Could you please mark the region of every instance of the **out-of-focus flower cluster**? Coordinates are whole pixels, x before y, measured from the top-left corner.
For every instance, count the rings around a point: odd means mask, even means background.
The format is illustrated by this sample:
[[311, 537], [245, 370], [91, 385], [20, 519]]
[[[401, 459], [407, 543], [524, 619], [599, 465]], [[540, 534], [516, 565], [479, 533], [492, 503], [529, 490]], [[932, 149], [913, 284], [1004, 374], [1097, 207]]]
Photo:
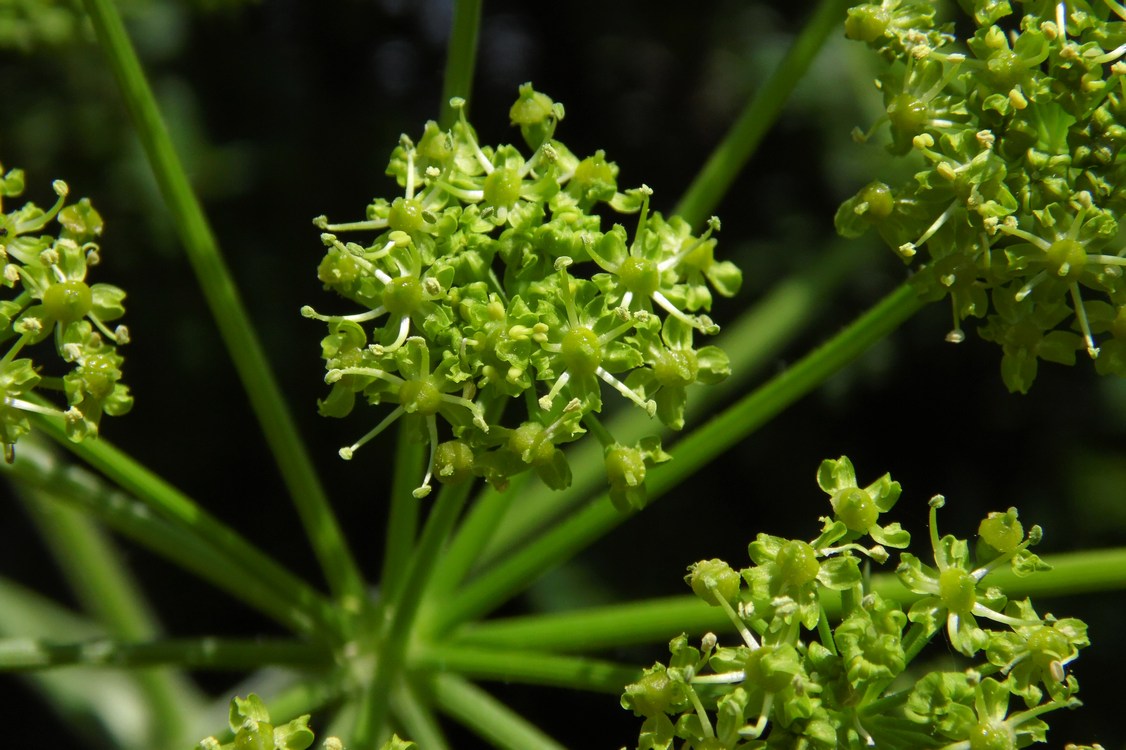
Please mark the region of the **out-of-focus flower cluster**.
[[954, 312], [949, 341], [962, 341], [965, 318], [984, 318], [978, 333], [1003, 347], [1002, 376], [1009, 390], [1027, 392], [1042, 360], [1073, 365], [1079, 351], [1091, 356], [1099, 373], [1126, 375], [1126, 244], [1119, 238], [1118, 223], [1126, 203], [1126, 163], [1119, 157], [1126, 135], [1126, 7], [1113, 0], [1048, 2], [1041, 1], [959, 0], [972, 34], [959, 39], [954, 23], [936, 24], [936, 4], [927, 0], [884, 0], [851, 8], [845, 34], [872, 47], [887, 65], [876, 81], [887, 111], [862, 139], [890, 134], [889, 149], [920, 165], [912, 180], [898, 186], [874, 180], [841, 206], [836, 217], [838, 232], [853, 237], [873, 227], [906, 263], [917, 264], [916, 284], [929, 299], [950, 298]]
[[[15, 443], [30, 430], [29, 413], [63, 416], [69, 438], [77, 441], [96, 434], [102, 414], [123, 415], [133, 404], [127, 387], [120, 382], [123, 358], [116, 349], [129, 340], [125, 326], [108, 327], [124, 315], [124, 292], [113, 285], [87, 282], [88, 269], [100, 261], [100, 248], [96, 241], [102, 233], [102, 219], [86, 198], [67, 206], [68, 186], [59, 180], [52, 184], [58, 200], [46, 211], [30, 202], [5, 214], [0, 202], [0, 263], [4, 264], [0, 286], [5, 292], [0, 300], [0, 340], [8, 347], [0, 362], [0, 438], [8, 461], [13, 460]], [[13, 169], [0, 178], [0, 200], [21, 196], [25, 187], [23, 170]], [[68, 409], [59, 409], [45, 392], [63, 393]], [[52, 346], [57, 356], [44, 356]]]

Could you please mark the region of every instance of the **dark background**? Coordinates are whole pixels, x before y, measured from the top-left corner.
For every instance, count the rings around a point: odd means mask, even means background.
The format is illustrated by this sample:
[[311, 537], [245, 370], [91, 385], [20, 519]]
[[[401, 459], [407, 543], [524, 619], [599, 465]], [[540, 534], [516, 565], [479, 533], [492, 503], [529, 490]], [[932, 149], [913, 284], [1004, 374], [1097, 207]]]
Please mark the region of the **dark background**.
[[[370, 409], [341, 422], [317, 417], [314, 401], [325, 392], [319, 346], [324, 327], [297, 314], [302, 304], [333, 308], [314, 271], [323, 251], [310, 218], [321, 213], [342, 221], [361, 218], [370, 198], [398, 192], [383, 170], [400, 132], [416, 135], [438, 113], [449, 0], [314, 3], [280, 0], [233, 8], [134, 0], [123, 7], [182, 154], [362, 568], [375, 581], [382, 549], [391, 436], [377, 440], [345, 465], [335, 451], [374, 424]], [[888, 470], [906, 489], [894, 516], [917, 534], [925, 533], [926, 498], [945, 493], [944, 531], [970, 536], [983, 513], [1018, 505], [1026, 522], [1045, 526], [1044, 552], [1121, 545], [1126, 539], [1126, 383], [1098, 379], [1088, 361], [1070, 369], [1045, 364], [1030, 396], [1008, 395], [999, 376], [1000, 351], [971, 334], [960, 347], [943, 343], [951, 316], [945, 303], [927, 308], [867, 355], [665, 498], [536, 586], [520, 606], [557, 608], [680, 593], [685, 565], [710, 556], [744, 566], [746, 544], [759, 531], [811, 538], [827, 506], [813, 475], [822, 458], [849, 455], [864, 482]], [[98, 50], [80, 34], [27, 51], [0, 50], [0, 161], [27, 170], [28, 198], [47, 206], [51, 179], [67, 179], [73, 196], [90, 196], [107, 221], [98, 276], [125, 289], [130, 330], [125, 376], [137, 399], [131, 415], [103, 422], [103, 434], [294, 569], [320, 583], [313, 559], [210, 319]], [[745, 101], [772, 69], [807, 15], [807, 3], [722, 1], [686, 9], [637, 1], [542, 5], [486, 1], [471, 115], [484, 143], [517, 141], [506, 116], [518, 85], [526, 80], [567, 106], [558, 137], [580, 156], [601, 147], [621, 167], [620, 184], [653, 186], [655, 209], [669, 211]], [[745, 289], [713, 316], [722, 324], [788, 274], [816, 263], [836, 243], [831, 217], [838, 203], [873, 177], [905, 174], [877, 147], [852, 144], [848, 131], [871, 124], [879, 110], [867, 51], [835, 36], [717, 212], [723, 220], [719, 252], [745, 268]], [[1076, 665], [1087, 707], [1074, 716], [1052, 716], [1051, 746], [1079, 740], [1123, 748], [1113, 676], [1126, 671], [1120, 628], [1126, 609], [1119, 594], [1042, 603], [1059, 616], [1083, 616], [1095, 644]], [[147, 552], [124, 543], [125, 555], [172, 636], [276, 634], [277, 627]], [[634, 742], [639, 722], [610, 696], [488, 685], [569, 747], [617, 747]], [[907, 278], [902, 263], [886, 250], [845, 285], [819, 323], [790, 343], [771, 368], [779, 371]], [[17, 504], [5, 503], [0, 531], [0, 571], [65, 603], [73, 600]], [[77, 746], [13, 677], [0, 682], [16, 725], [57, 748]], [[609, 655], [644, 665], [664, 656], [659, 646]], [[236, 674], [200, 676], [216, 696], [228, 696]]]

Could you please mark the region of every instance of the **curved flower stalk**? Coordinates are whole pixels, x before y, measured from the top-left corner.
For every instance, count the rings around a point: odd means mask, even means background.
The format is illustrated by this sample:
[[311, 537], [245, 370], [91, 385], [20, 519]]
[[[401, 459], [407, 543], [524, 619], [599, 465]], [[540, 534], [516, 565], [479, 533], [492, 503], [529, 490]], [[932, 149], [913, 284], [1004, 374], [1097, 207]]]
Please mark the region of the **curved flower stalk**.
[[1125, 252], [1116, 236], [1126, 178], [1119, 155], [1126, 142], [1126, 39], [1123, 35], [1121, 6], [1117, 3], [968, 1], [960, 4], [970, 18], [970, 33], [960, 40], [915, 3], [888, 1], [855, 6], [849, 13], [848, 36], [868, 44], [890, 63], [877, 82], [884, 94], [894, 154], [917, 153], [926, 166], [902, 186], [874, 182], [843, 203], [835, 217], [839, 233], [852, 237], [874, 227], [905, 262], [919, 265], [914, 279], [924, 297], [952, 299], [953, 322], [948, 341], [963, 341], [962, 320], [985, 318], [980, 335], [1002, 346], [1001, 376], [1009, 390], [1027, 392], [1035, 378], [1040, 360], [1073, 365], [1078, 351], [1086, 351], [1100, 373], [1126, 374], [1122, 325], [1115, 323], [1126, 301]]
[[[908, 608], [868, 590], [860, 561], [888, 562], [885, 545], [904, 549], [911, 539], [897, 524], [880, 525], [878, 518], [898, 500], [901, 488], [887, 474], [861, 489], [850, 461], [845, 457], [821, 463], [817, 483], [829, 494], [833, 516], [822, 519], [824, 532], [810, 542], [761, 534], [747, 547], [752, 565], [739, 571], [717, 558], [690, 565], [686, 582], [705, 603], [723, 609], [741, 637], [737, 646], [721, 646], [713, 633], [705, 634], [696, 648], [684, 634], [671, 640], [668, 664], [657, 663], [624, 690], [621, 705], [644, 719], [636, 748], [749, 750], [763, 748], [944, 748], [948, 750], [1013, 749], [1046, 740], [1046, 713], [1077, 706], [1078, 682], [1065, 669], [1088, 643], [1082, 621], [1039, 617], [1028, 600], [1006, 604], [1003, 592], [977, 586], [989, 571], [1007, 563], [1022, 575], [1044, 567], [1028, 548], [1041, 534], [1036, 526], [1026, 536], [1014, 509], [989, 515], [978, 528], [979, 567], [970, 567], [967, 541], [950, 536], [938, 538], [934, 518], [941, 501], [931, 501], [931, 544], [938, 568], [927, 567], [907, 551], [900, 554], [899, 571], [910, 589], [927, 596]], [[941, 630], [945, 619], [951, 642], [967, 661], [965, 669], [909, 675], [910, 663]], [[844, 608], [839, 623], [830, 622], [821, 604], [828, 595], [839, 596]], [[869, 549], [858, 542], [866, 537], [883, 542]], [[975, 616], [994, 623], [999, 628], [978, 627]]]
[[[397, 405], [376, 427], [342, 452], [347, 458], [402, 415], [423, 416], [432, 459], [416, 495], [426, 495], [432, 479], [457, 482], [476, 475], [504, 488], [512, 475], [531, 469], [551, 488], [570, 484], [570, 470], [560, 447], [592, 431], [605, 448], [611, 494], [622, 509], [644, 505], [644, 467], [668, 459], [654, 437], [627, 449], [597, 423], [596, 416], [611, 397], [679, 429], [689, 386], [720, 382], [730, 370], [726, 355], [714, 346], [698, 346], [695, 336], [715, 333], [719, 327], [708, 318], [713, 292], [729, 297], [738, 291], [742, 275], [732, 263], [715, 259], [715, 218], [699, 237], [684, 221], [649, 211], [650, 189], [618, 191], [616, 166], [600, 151], [580, 160], [554, 136], [564, 108], [526, 83], [509, 115], [533, 152], [526, 158], [515, 145], [483, 146], [466, 118], [464, 100], [452, 102], [460, 115], [448, 132], [429, 122], [417, 142], [403, 135], [387, 168], [404, 192], [393, 199], [375, 199], [360, 222], [336, 223], [317, 217], [326, 251], [317, 271], [323, 285], [361, 308], [357, 313], [325, 314], [304, 306], [302, 315], [326, 323], [330, 331], [321, 344], [332, 392], [319, 403], [322, 414], [341, 417], [351, 412], [359, 394], [371, 402]], [[632, 239], [620, 223], [603, 232], [601, 213], [639, 213]], [[367, 245], [342, 238], [365, 233], [374, 235]]]
[[[116, 346], [129, 342], [128, 328], [119, 324], [111, 330], [110, 324], [124, 316], [124, 292], [112, 285], [87, 282], [88, 269], [100, 262], [99, 238], [103, 229], [102, 219], [87, 199], [66, 206], [69, 189], [63, 181], [55, 181], [52, 186], [58, 199], [46, 212], [30, 202], [6, 214], [0, 207], [0, 261], [4, 262], [1, 283], [7, 292], [0, 302], [0, 340], [9, 343], [0, 363], [0, 437], [7, 461], [13, 461], [16, 441], [31, 430], [26, 414], [34, 412], [64, 417], [68, 436], [75, 441], [96, 435], [102, 414], [122, 415], [132, 407], [132, 399], [126, 386], [120, 382], [122, 361]], [[24, 188], [24, 173], [19, 169], [8, 171], [0, 181], [0, 199], [20, 196]], [[48, 340], [64, 366], [70, 369], [58, 375], [59, 366], [39, 360]], [[62, 391], [68, 406], [65, 410], [44, 403], [41, 391]], [[54, 235], [46, 231], [53, 222], [60, 226]]]

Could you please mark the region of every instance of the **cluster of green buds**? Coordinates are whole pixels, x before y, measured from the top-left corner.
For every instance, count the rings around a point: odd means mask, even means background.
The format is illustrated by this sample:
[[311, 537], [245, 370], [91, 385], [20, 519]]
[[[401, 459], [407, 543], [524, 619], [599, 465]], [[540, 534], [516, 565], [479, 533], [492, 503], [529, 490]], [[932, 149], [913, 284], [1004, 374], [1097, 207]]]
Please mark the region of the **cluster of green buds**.
[[[889, 549], [908, 548], [911, 536], [897, 524], [880, 521], [900, 497], [900, 486], [886, 475], [861, 488], [848, 458], [823, 461], [817, 483], [829, 496], [833, 514], [822, 518], [822, 532], [810, 542], [761, 534], [748, 547], [752, 565], [739, 571], [717, 558], [690, 565], [686, 581], [704, 602], [723, 609], [742, 639], [736, 646], [720, 646], [715, 634], [706, 634], [697, 648], [684, 634], [672, 640], [668, 664], [657, 663], [624, 690], [621, 705], [644, 718], [637, 750], [750, 750], [754, 748], [885, 749], [1010, 750], [1044, 740], [1048, 726], [1041, 717], [1052, 710], [1077, 706], [1078, 683], [1067, 667], [1088, 643], [1084, 622], [1039, 615], [1028, 600], [1009, 601], [1001, 590], [984, 582], [990, 572], [1006, 564], [1020, 577], [1047, 567], [1028, 548], [1042, 537], [1038, 526], [1025, 533], [1015, 509], [988, 515], [979, 526], [974, 563], [966, 540], [937, 534], [936, 515], [941, 496], [930, 502], [930, 537], [934, 567], [903, 551], [896, 571], [914, 604], [906, 605], [872, 591], [862, 566], [890, 563]], [[968, 664], [956, 672], [943, 660], [941, 670], [927, 672], [912, 663], [934, 637], [943, 631]], [[840, 601], [839, 616], [830, 619], [825, 603]]]
[[[986, 319], [978, 333], [1002, 347], [1001, 376], [1011, 392], [1028, 392], [1041, 360], [1074, 365], [1077, 353], [1085, 350], [1100, 374], [1126, 375], [1126, 250], [1117, 225], [1126, 203], [1126, 163], [1119, 157], [1126, 138], [1126, 6], [1114, 0], [1021, 0], [959, 0], [969, 19], [962, 25], [936, 23], [935, 3], [928, 0], [884, 0], [850, 8], [845, 34], [868, 45], [883, 57], [887, 68], [876, 80], [887, 111], [863, 139], [889, 128], [891, 153], [908, 156], [919, 167], [912, 180], [896, 187], [875, 180], [842, 204], [835, 219], [839, 233], [854, 237], [873, 227], [906, 263], [918, 263], [915, 281], [927, 299], [950, 298], [954, 314], [948, 341], [963, 341], [962, 320], [973, 317]], [[964, 39], [955, 30], [968, 29]]]
[[[362, 308], [362, 312], [333, 315], [302, 308], [303, 315], [325, 322], [330, 330], [321, 345], [331, 391], [319, 404], [322, 415], [341, 417], [351, 412], [358, 397], [391, 410], [371, 431], [339, 452], [345, 459], [399, 418], [414, 420], [430, 446], [430, 463], [416, 497], [428, 495], [433, 478], [448, 484], [480, 476], [502, 489], [514, 475], [531, 469], [552, 489], [570, 484], [570, 468], [560, 447], [592, 431], [605, 447], [608, 479], [615, 502], [625, 508], [643, 505], [645, 468], [668, 457], [652, 439], [635, 445], [620, 445], [596, 419], [608, 392], [675, 429], [682, 427], [688, 386], [721, 381], [730, 371], [726, 355], [715, 346], [696, 346], [696, 337], [719, 331], [708, 315], [713, 293], [732, 296], [742, 283], [738, 268], [714, 257], [716, 218], [698, 236], [680, 217], [665, 218], [649, 208], [651, 189], [617, 190], [618, 168], [600, 151], [580, 160], [553, 135], [564, 108], [525, 83], [509, 114], [532, 153], [526, 158], [514, 145], [482, 146], [466, 118], [464, 100], [451, 100], [459, 118], [448, 131], [429, 121], [417, 142], [403, 135], [387, 169], [404, 192], [392, 200], [374, 199], [362, 221], [338, 224], [316, 218], [326, 252], [317, 273], [324, 286]], [[603, 229], [602, 214], [638, 214], [632, 235], [619, 223]], [[343, 233], [365, 233], [374, 238], [363, 243], [341, 240]]]
[[[316, 737], [308, 725], [310, 714], [302, 715], [284, 724], [271, 723], [269, 712], [265, 704], [258, 695], [251, 693], [245, 698], [236, 696], [230, 701], [228, 721], [231, 735], [230, 742], [222, 743], [214, 736], [203, 739], [196, 746], [197, 750], [305, 750], [313, 745]], [[380, 750], [416, 750], [417, 746], [393, 736]], [[346, 750], [339, 737], [329, 736], [321, 744], [322, 750]]]
[[[133, 403], [127, 387], [120, 383], [122, 361], [116, 347], [129, 341], [125, 326], [108, 327], [123, 315], [124, 292], [113, 285], [87, 283], [87, 270], [99, 262], [99, 247], [96, 241], [103, 229], [102, 219], [86, 198], [66, 206], [67, 186], [62, 180], [52, 183], [58, 200], [46, 212], [30, 202], [6, 214], [0, 202], [0, 262], [4, 263], [0, 283], [7, 292], [0, 301], [0, 338], [8, 347], [0, 362], [0, 438], [8, 462], [14, 460], [14, 446], [30, 429], [28, 413], [40, 413], [64, 417], [68, 437], [77, 441], [96, 434], [102, 413], [116, 416], [127, 412]], [[0, 201], [23, 194], [24, 172], [15, 168], [0, 178]], [[46, 390], [64, 393], [68, 408], [62, 410], [41, 394]], [[58, 356], [41, 362], [38, 354], [52, 344]], [[58, 232], [47, 231], [52, 222], [58, 222]]]

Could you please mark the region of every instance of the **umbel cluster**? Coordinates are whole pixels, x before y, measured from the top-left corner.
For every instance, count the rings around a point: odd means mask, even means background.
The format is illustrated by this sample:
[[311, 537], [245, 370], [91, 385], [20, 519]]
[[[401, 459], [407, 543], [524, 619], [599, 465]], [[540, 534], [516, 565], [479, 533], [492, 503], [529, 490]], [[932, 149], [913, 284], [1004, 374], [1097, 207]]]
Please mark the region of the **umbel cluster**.
[[1027, 392], [1042, 360], [1073, 365], [1079, 352], [1091, 357], [1099, 374], [1126, 375], [1126, 245], [1120, 237], [1119, 220], [1126, 205], [1126, 174], [1120, 153], [1126, 142], [1126, 7], [1115, 0], [1024, 1], [960, 0], [968, 18], [969, 36], [958, 38], [953, 21], [941, 22], [931, 0], [884, 0], [851, 8], [845, 34], [870, 46], [886, 64], [876, 82], [886, 110], [862, 140], [888, 128], [891, 152], [911, 159], [918, 171], [901, 186], [872, 181], [841, 206], [835, 219], [840, 233], [853, 237], [873, 227], [906, 263], [921, 263], [914, 278], [926, 297], [951, 299], [954, 323], [947, 340], [962, 341], [964, 318], [982, 318], [979, 335], [1002, 346], [1001, 374], [1009, 390]]
[[[716, 218], [699, 235], [685, 221], [650, 210], [648, 187], [618, 191], [618, 168], [599, 151], [581, 160], [554, 136], [564, 108], [526, 83], [509, 113], [532, 154], [525, 156], [515, 145], [483, 146], [465, 117], [465, 101], [451, 101], [458, 118], [448, 131], [429, 121], [417, 142], [403, 135], [387, 169], [403, 190], [391, 200], [376, 198], [367, 208], [366, 219], [345, 224], [316, 219], [326, 251], [317, 271], [321, 282], [360, 310], [332, 316], [305, 307], [302, 314], [328, 324], [322, 347], [331, 392], [319, 403], [323, 415], [342, 417], [352, 412], [358, 397], [381, 408], [383, 417], [370, 432], [339, 452], [345, 459], [399, 418], [413, 420], [430, 446], [429, 466], [415, 496], [427, 496], [433, 479], [449, 484], [478, 476], [503, 489], [512, 476], [531, 469], [553, 489], [570, 485], [570, 469], [560, 447], [591, 431], [604, 446], [607, 476], [614, 502], [623, 508], [643, 506], [646, 466], [668, 459], [654, 437], [629, 446], [618, 443], [597, 419], [605, 397], [622, 399], [674, 429], [682, 427], [688, 387], [718, 382], [729, 373], [728, 357], [714, 345], [698, 345], [698, 339], [719, 331], [707, 314], [715, 293], [729, 297], [739, 289], [742, 273], [731, 263], [714, 259]], [[603, 219], [631, 213], [630, 228]], [[345, 241], [341, 236], [369, 238], [363, 242]]]

